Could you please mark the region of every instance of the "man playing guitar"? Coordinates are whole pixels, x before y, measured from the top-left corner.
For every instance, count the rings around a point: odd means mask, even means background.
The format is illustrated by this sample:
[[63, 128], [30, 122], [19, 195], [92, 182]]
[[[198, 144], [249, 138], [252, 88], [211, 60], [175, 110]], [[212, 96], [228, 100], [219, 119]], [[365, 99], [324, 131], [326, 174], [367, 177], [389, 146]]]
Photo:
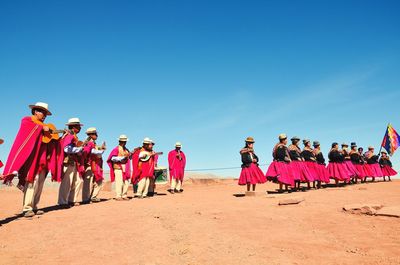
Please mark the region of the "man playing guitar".
[[160, 154], [153, 151], [153, 141], [147, 137], [143, 141], [143, 147], [133, 153], [133, 170], [132, 181], [134, 185], [136, 184], [138, 185], [137, 190], [135, 197], [142, 198], [146, 198], [149, 190], [150, 180], [154, 178], [154, 170], [156, 162], [155, 159], [156, 155]]

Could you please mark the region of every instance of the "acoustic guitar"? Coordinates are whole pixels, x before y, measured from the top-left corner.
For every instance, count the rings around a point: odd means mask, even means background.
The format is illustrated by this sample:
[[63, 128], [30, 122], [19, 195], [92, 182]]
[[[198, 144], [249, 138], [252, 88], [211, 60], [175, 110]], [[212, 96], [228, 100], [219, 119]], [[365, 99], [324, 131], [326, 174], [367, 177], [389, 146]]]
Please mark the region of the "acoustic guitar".
[[162, 152], [157, 152], [152, 154], [151, 152], [145, 151], [145, 157], [140, 158], [141, 163], [142, 162], [146, 162], [153, 156], [157, 155], [161, 155], [164, 153]]
[[42, 142], [44, 143], [48, 143], [52, 140], [56, 140], [56, 141], [60, 139], [59, 133], [64, 133], [67, 131], [63, 130], [57, 130], [54, 124], [46, 124], [47, 127], [49, 127], [49, 131], [48, 132], [44, 132], [44, 134], [42, 138]]

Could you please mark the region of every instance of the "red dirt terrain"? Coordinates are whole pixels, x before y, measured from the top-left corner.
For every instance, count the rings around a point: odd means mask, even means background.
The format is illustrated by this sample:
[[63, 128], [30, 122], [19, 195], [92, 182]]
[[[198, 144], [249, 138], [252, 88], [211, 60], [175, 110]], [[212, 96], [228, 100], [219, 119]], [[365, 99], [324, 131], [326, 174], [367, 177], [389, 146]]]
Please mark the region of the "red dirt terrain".
[[[240, 196], [245, 191], [232, 180], [199, 180], [186, 183], [184, 193], [171, 195], [166, 190], [168, 186], [158, 186], [157, 191], [161, 194], [152, 198], [123, 201], [112, 200], [114, 193], [103, 191], [100, 196], [106, 200], [98, 203], [65, 209], [53, 207], [57, 199], [57, 187], [45, 187], [40, 205], [47, 212], [43, 215], [30, 218], [17, 217], [22, 204], [22, 193], [15, 188], [0, 188], [0, 264], [400, 264], [400, 218], [346, 213], [341, 208], [347, 204], [377, 203], [386, 206], [400, 206], [400, 181], [372, 183], [286, 194], [265, 194], [266, 189], [272, 191], [277, 187], [273, 184], [258, 185], [256, 196]], [[278, 206], [280, 200], [300, 197], [305, 200], [299, 204]]]

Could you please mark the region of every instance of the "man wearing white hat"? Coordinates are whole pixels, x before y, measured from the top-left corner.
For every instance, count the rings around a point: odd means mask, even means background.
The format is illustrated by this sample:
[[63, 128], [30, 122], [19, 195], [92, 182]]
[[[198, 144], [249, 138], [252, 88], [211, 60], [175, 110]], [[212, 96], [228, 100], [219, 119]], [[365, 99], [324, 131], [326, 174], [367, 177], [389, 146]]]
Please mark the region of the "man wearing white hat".
[[106, 148], [104, 142], [102, 146], [96, 146], [96, 141], [98, 137], [97, 131], [95, 127], [89, 127], [86, 131], [89, 140], [85, 146], [83, 152], [84, 158], [85, 172], [83, 177], [82, 198], [82, 203], [90, 203], [90, 201], [98, 202], [101, 200], [97, 197], [101, 189], [103, 178], [103, 173], [102, 162], [103, 164], [102, 156]]
[[181, 151], [182, 145], [179, 141], [175, 145], [175, 149], [169, 152], [168, 157], [169, 168], [171, 187], [170, 191], [171, 193], [180, 192], [184, 176], [184, 172], [186, 164], [186, 159], [185, 154]]
[[146, 198], [149, 191], [150, 179], [154, 178], [155, 160], [155, 156], [158, 154], [153, 151], [153, 147], [154, 143], [150, 138], [146, 137], [143, 141], [143, 145], [142, 148], [133, 154], [133, 170], [134, 168], [133, 179], [132, 181], [135, 186], [137, 183], [137, 191], [134, 197], [142, 198]]
[[49, 162], [52, 156], [47, 144], [42, 142], [42, 138], [45, 132], [49, 132], [49, 127], [44, 122], [47, 116], [52, 115], [48, 107], [48, 103], [38, 102], [36, 104], [28, 106], [31, 110], [32, 116], [27, 116], [22, 119], [20, 128], [11, 149], [4, 169], [5, 183], [11, 183], [14, 176], [18, 176], [19, 180], [18, 187], [24, 192], [23, 207], [23, 214], [27, 217], [43, 214], [43, 211], [36, 209], [40, 199], [44, 182], [50, 167]]
[[125, 135], [120, 135], [119, 139], [119, 145], [112, 150], [107, 160], [107, 164], [109, 165], [110, 171], [111, 182], [115, 181], [115, 185], [116, 195], [115, 200], [120, 201], [129, 200], [127, 194], [129, 186], [129, 180], [131, 176], [131, 171], [130, 166], [131, 155], [130, 151], [126, 148], [126, 144], [129, 138]]
[[83, 126], [78, 118], [70, 118], [66, 124], [68, 127], [68, 132], [64, 135], [62, 143], [63, 143], [62, 147], [64, 151], [63, 169], [63, 174], [61, 184], [59, 190], [58, 204], [63, 207], [74, 206], [79, 206], [79, 199], [78, 199], [80, 191], [82, 187], [82, 177], [84, 173], [83, 148], [83, 143], [79, 141], [77, 134], [81, 131], [81, 127]]

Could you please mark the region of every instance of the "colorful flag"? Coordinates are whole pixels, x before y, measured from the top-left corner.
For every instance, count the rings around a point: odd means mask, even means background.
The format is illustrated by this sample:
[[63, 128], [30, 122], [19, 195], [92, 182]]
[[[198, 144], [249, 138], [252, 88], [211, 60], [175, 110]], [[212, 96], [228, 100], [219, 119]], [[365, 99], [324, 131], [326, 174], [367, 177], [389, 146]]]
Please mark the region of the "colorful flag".
[[400, 136], [392, 126], [390, 123], [387, 128], [386, 132], [381, 145], [387, 152], [391, 157], [399, 146]]

